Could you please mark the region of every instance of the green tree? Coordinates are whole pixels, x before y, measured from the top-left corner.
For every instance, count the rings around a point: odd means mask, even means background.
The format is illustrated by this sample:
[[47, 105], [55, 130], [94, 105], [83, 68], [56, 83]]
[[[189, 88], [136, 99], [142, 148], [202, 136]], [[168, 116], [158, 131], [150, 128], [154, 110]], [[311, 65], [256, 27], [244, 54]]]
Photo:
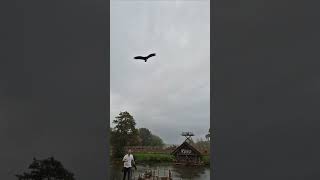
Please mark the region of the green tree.
[[17, 174], [16, 177], [20, 180], [75, 180], [74, 175], [74, 174], [65, 169], [62, 164], [58, 161], [52, 157], [47, 159], [39, 160], [35, 159], [37, 158], [33, 158], [33, 162], [29, 166], [29, 170], [30, 168], [31, 172], [25, 172], [21, 175]]
[[134, 118], [126, 111], [124, 112], [120, 112], [120, 114], [112, 121], [115, 125], [112, 132], [111, 133], [111, 138], [112, 152], [114, 157], [120, 157], [124, 155], [124, 147], [127, 146], [134, 146], [139, 144], [138, 130], [135, 127], [136, 123]]
[[154, 146], [164, 146], [163, 140], [158, 136], [154, 135], [152, 135], [151, 140], [151, 144], [149, 145]]
[[195, 144], [196, 147], [200, 149], [210, 149], [210, 141], [206, 141], [201, 138], [197, 140]]
[[152, 141], [152, 134], [149, 129], [145, 128], [140, 128], [139, 131], [139, 136], [141, 140], [141, 145], [144, 146], [150, 146]]

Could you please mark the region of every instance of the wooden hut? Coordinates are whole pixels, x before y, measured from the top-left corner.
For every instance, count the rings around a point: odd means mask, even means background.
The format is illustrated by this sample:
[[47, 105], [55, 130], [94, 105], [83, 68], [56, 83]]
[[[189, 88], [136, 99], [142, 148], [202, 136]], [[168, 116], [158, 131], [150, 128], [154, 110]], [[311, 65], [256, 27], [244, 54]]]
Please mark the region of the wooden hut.
[[181, 164], [196, 165], [200, 165], [201, 163], [201, 156], [202, 156], [200, 152], [186, 141], [185, 141], [171, 153], [175, 158], [176, 164]]

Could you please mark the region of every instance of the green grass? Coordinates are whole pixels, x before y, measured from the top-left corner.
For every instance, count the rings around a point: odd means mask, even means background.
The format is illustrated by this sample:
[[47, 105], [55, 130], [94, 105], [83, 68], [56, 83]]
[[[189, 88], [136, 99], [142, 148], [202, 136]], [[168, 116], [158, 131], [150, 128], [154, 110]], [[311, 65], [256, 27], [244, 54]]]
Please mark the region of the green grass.
[[[147, 152], [143, 153], [134, 153], [135, 161], [138, 162], [157, 162], [162, 163], [173, 162], [174, 158], [175, 157], [170, 154], [166, 153], [158, 153]], [[202, 160], [204, 163], [204, 165], [210, 165], [210, 156], [206, 155], [204, 156], [202, 156]], [[121, 162], [121, 158], [113, 159], [120, 162]]]
[[139, 162], [172, 162], [174, 159], [175, 158], [171, 155], [166, 153], [135, 153], [134, 156], [136, 161]]

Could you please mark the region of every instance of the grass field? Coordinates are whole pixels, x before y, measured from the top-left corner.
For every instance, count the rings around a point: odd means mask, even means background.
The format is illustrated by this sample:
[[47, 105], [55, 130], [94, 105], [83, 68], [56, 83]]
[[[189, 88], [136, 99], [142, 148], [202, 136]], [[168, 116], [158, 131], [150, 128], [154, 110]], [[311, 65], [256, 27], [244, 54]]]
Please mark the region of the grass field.
[[175, 159], [174, 158], [172, 155], [165, 153], [135, 153], [134, 155], [137, 162], [139, 161], [142, 162], [171, 162]]
[[[151, 153], [134, 153], [134, 157], [136, 162], [143, 162], [160, 163], [173, 162], [174, 158], [175, 157], [167, 153], [153, 153], [149, 152]], [[202, 156], [202, 160], [204, 163], [204, 165], [210, 165], [210, 156], [206, 155], [207, 156]], [[116, 159], [116, 161], [120, 161], [121, 163], [121, 159]]]

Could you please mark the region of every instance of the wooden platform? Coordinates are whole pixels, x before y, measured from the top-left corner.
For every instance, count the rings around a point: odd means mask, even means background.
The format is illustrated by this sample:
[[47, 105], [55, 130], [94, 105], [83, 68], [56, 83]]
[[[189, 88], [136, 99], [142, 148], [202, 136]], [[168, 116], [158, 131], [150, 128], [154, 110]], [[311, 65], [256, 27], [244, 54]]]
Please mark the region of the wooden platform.
[[172, 175], [171, 170], [167, 170], [167, 173], [164, 173], [168, 175], [164, 176], [160, 176], [160, 170], [148, 170], [144, 173], [140, 174], [139, 175], [134, 177], [133, 180], [173, 180], [172, 177]]
[[191, 163], [179, 162], [175, 162], [174, 165], [176, 165], [180, 166], [178, 165], [183, 166], [201, 166], [204, 164], [202, 162], [198, 163]]

